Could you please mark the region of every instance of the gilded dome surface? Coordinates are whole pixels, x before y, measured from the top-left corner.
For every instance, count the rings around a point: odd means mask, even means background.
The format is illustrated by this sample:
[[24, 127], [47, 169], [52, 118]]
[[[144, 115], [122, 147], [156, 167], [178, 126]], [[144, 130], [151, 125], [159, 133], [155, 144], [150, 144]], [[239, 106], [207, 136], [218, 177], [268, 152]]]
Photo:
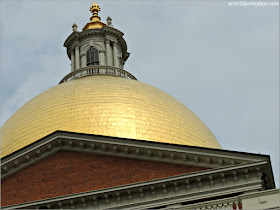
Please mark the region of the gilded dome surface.
[[118, 137], [186, 145], [214, 148], [222, 148], [215, 137], [208, 128], [196, 115], [180, 102], [166, 93], [150, 85], [137, 81], [111, 76], [91, 76], [64, 83], [51, 88], [29, 101], [17, 111], [10, 118], [1, 128], [1, 158], [36, 141], [45, 136], [57, 130]]

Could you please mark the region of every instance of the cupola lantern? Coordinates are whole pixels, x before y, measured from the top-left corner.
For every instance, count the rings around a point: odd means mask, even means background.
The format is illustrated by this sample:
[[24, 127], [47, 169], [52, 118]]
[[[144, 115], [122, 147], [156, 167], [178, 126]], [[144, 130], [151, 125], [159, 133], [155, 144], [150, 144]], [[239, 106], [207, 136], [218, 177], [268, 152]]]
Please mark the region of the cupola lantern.
[[92, 16], [81, 32], [77, 31], [77, 24], [72, 24], [73, 32], [65, 41], [64, 45], [67, 49], [68, 56], [71, 61], [71, 73], [65, 76], [60, 83], [66, 82], [86, 76], [103, 75], [111, 75], [136, 80], [136, 78], [128, 72], [123, 69], [125, 62], [129, 56], [129, 52], [127, 52], [127, 44], [123, 37], [124, 33], [112, 27], [112, 20], [109, 16], [107, 19], [107, 24], [103, 23], [98, 15], [100, 8], [96, 2], [90, 8]]

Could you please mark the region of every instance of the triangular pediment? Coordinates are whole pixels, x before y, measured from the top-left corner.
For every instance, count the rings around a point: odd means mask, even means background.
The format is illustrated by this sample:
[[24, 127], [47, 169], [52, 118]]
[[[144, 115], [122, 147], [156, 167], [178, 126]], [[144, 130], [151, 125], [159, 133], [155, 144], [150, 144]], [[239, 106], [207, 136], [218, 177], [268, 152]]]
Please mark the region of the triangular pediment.
[[[274, 184], [269, 156], [256, 154], [180, 145], [176, 145], [146, 141], [75, 133], [61, 131], [57, 131], [30, 145], [3, 158], [1, 166], [2, 172], [2, 192], [5, 187], [14, 189], [14, 195], [8, 195], [16, 198], [19, 193], [17, 190], [18, 186], [29, 184], [18, 188], [25, 190], [18, 203], [27, 202], [31, 200], [24, 200], [24, 194], [28, 193], [28, 189], [33, 192], [35, 197], [29, 196], [25, 198], [36, 200], [78, 193], [134, 184], [155, 180], [165, 179], [169, 177], [200, 173], [206, 171], [227, 170], [232, 167], [240, 167], [261, 162], [265, 163], [268, 173], [268, 182], [273, 188]], [[14, 202], [5, 204], [9, 205], [17, 203], [15, 200]], [[247, 169], [241, 173], [246, 173]], [[24, 179], [31, 179], [27, 181]]]

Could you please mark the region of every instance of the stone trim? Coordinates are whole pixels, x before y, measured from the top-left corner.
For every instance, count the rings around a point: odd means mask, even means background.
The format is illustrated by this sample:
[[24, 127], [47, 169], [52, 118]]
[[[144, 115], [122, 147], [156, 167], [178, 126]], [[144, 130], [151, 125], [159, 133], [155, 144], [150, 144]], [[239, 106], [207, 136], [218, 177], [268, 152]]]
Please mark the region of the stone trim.
[[[182, 206], [177, 206], [176, 209], [191, 209], [202, 210], [209, 209], [213, 210], [224, 209], [234, 209], [233, 206], [234, 203], [237, 207], [240, 203], [242, 208], [243, 209], [247, 209], [243, 204], [242, 202], [246, 199], [251, 198], [259, 198], [262, 196], [269, 196], [275, 194], [276, 194], [280, 195], [280, 193], [279, 189], [275, 189], [271, 190], [266, 190], [241, 194], [240, 195], [224, 199], [221, 199], [203, 202], [191, 205], [186, 206], [180, 205]], [[278, 210], [280, 206], [278, 203], [278, 208], [274, 208]], [[278, 201], [275, 201], [275, 207], [277, 202]], [[269, 209], [273, 209], [271, 208], [266, 208]], [[254, 207], [250, 208], [253, 209], [253, 208]], [[238, 209], [240, 208], [235, 208]]]
[[280, 189], [272, 189], [268, 190], [262, 191], [252, 193], [248, 193], [240, 195], [239, 197], [242, 199], [246, 198], [250, 198], [258, 196], [262, 196], [267, 195], [274, 194], [276, 193], [280, 195]]
[[202, 171], [194, 173], [155, 180], [133, 184], [93, 191], [70, 195], [10, 206], [4, 207], [2, 209], [27, 209], [42, 208], [46, 209], [55, 208], [64, 208], [69, 209], [69, 208], [114, 209], [143, 209], [161, 207], [163, 208], [169, 205], [180, 204], [184, 202], [190, 202], [194, 203], [198, 200], [213, 197], [248, 192], [257, 191], [263, 188], [260, 171], [266, 170], [266, 162], [259, 162], [255, 163], [250, 163], [241, 165], [237, 165], [225, 168]]
[[[234, 203], [237, 207], [240, 202], [242, 205], [242, 202], [239, 196], [235, 196], [233, 197], [222, 199], [213, 200], [199, 203], [194, 204], [186, 206], [182, 205], [177, 207], [176, 209], [191, 209], [202, 210], [209, 209], [213, 210], [220, 209], [234, 209], [233, 207]], [[238, 207], [235, 209], [239, 209]]]
[[275, 188], [270, 161], [268, 156], [236, 152], [197, 147], [177, 145], [167, 144], [147, 141], [126, 139], [86, 134], [81, 134], [61, 131], [57, 131], [3, 158], [2, 157], [1, 166], [2, 171], [1, 176], [1, 180], [30, 165], [47, 157], [58, 151], [63, 150], [113, 156], [120, 157], [160, 162], [209, 168], [218, 168], [261, 161], [265, 161], [267, 174], [271, 174], [267, 179], [268, 188]]
[[100, 29], [106, 33], [112, 34], [118, 36], [116, 37], [121, 37], [125, 34], [124, 33], [115, 28], [110, 27], [106, 26], [104, 26]]
[[106, 75], [119, 77], [128, 79], [137, 80], [133, 75], [126, 71], [122, 69], [116, 67], [110, 66], [96, 65], [92, 65], [94, 66], [89, 66], [82, 68], [80, 68], [70, 73], [63, 78], [59, 83], [59, 84], [70, 81], [80, 78], [89, 76], [100, 75]]

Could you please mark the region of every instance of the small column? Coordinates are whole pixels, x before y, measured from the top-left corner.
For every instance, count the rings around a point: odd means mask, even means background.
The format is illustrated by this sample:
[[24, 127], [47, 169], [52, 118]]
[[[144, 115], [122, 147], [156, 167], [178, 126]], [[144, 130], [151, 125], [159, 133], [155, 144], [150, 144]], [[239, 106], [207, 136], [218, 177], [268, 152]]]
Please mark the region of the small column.
[[75, 58], [76, 70], [79, 69], [80, 69], [80, 59], [79, 50], [79, 46], [76, 46], [75, 49]]
[[123, 62], [122, 57], [119, 57], [119, 68], [123, 69]]
[[75, 71], [75, 67], [74, 64], [75, 66], [75, 62], [74, 59], [75, 61], [74, 51], [73, 49], [71, 52], [71, 72]]
[[86, 63], [86, 56], [87, 55], [83, 54], [81, 56], [81, 62], [82, 60], [81, 64], [81, 68], [83, 68], [87, 66]]
[[117, 63], [119, 63], [118, 59], [117, 52], [116, 42], [113, 42], [113, 62], [115, 67], [119, 68], [119, 64]]
[[106, 65], [105, 58], [105, 51], [101, 50], [99, 51], [100, 55], [100, 60], [99, 64], [102, 65]]
[[108, 40], [105, 41], [106, 45], [106, 65], [108, 66], [112, 65], [110, 59], [110, 41]]

